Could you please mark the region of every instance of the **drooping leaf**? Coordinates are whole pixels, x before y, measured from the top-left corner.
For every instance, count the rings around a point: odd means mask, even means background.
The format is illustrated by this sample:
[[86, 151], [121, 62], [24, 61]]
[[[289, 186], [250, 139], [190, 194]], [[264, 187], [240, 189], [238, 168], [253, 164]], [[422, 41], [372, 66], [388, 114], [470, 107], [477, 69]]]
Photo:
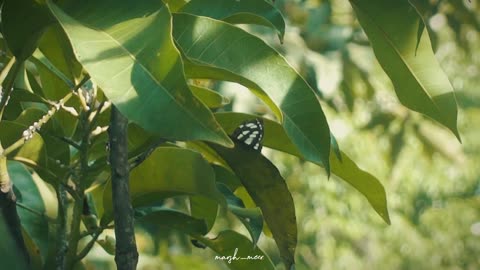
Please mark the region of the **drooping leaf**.
[[146, 214], [141, 217], [136, 219], [138, 222], [150, 224], [159, 229], [166, 228], [172, 230], [177, 230], [189, 235], [205, 235], [208, 231], [207, 226], [204, 220], [195, 218], [181, 212], [174, 210], [166, 208], [155, 207], [147, 210]]
[[349, 0], [357, 16], [371, 43], [376, 56], [383, 69], [391, 79], [400, 102], [410, 109], [421, 113], [433, 119], [451, 130], [460, 141], [460, 136], [457, 129], [457, 106], [453, 88], [446, 75], [435, 58], [428, 33], [424, 26], [422, 18], [408, 1], [356, 0]]
[[235, 148], [230, 149], [209, 143], [210, 147], [217, 151], [228, 164], [241, 181], [244, 186], [256, 204], [261, 209], [265, 221], [269, 227], [279, 249], [282, 259], [286, 265], [286, 269], [290, 269], [294, 263], [294, 258], [297, 241], [297, 228], [295, 210], [293, 199], [284, 180], [275, 166], [266, 158], [257, 151], [252, 150], [241, 144], [236, 144]]
[[223, 260], [227, 267], [232, 270], [246, 270], [251, 269], [274, 270], [275, 268], [269, 257], [257, 246], [252, 243], [244, 236], [234, 231], [229, 230], [223, 231], [215, 238], [211, 239], [204, 237], [197, 237], [198, 241], [215, 251], [217, 253], [216, 260]]
[[7, 42], [9, 48], [19, 61], [25, 61], [33, 52], [36, 49], [38, 41], [48, 25], [54, 22], [54, 21], [45, 5], [40, 4], [38, 1], [30, 0], [5, 0], [3, 4], [1, 13], [2, 29], [2, 34]]
[[8, 164], [8, 170], [17, 194], [17, 209], [21, 222], [22, 226], [35, 243], [39, 248], [43, 259], [45, 259], [48, 253], [49, 240], [48, 223], [48, 217], [55, 214], [56, 208], [54, 196], [44, 183], [38, 179], [33, 178], [31, 173], [20, 163], [15, 161], [10, 161]]
[[0, 215], [0, 235], [2, 235], [2, 240], [0, 244], [0, 259], [2, 263], [2, 267], [4, 267], [7, 269], [30, 270], [32, 265], [29, 265], [29, 258], [21, 249], [19, 244], [17, 240], [10, 231], [8, 226], [9, 222], [4, 215]]
[[[212, 199], [222, 205], [226, 205], [225, 200], [221, 193], [216, 189], [215, 182], [215, 175], [210, 165], [203, 159], [201, 155], [190, 150], [172, 147], [160, 147], [153, 152], [148, 158], [131, 172], [130, 177], [130, 192], [132, 204], [134, 208], [144, 206], [153, 205], [168, 197], [183, 195], [197, 195]], [[109, 183], [105, 188], [103, 201], [104, 213], [102, 220], [103, 224], [108, 224], [111, 220], [113, 216], [112, 209], [111, 188]]]
[[209, 232], [212, 228], [216, 220], [218, 209], [218, 203], [208, 198], [201, 196], [190, 196], [189, 200], [190, 204], [190, 212], [192, 216], [196, 218], [205, 220], [207, 228]]
[[[378, 179], [369, 173], [361, 169], [342, 151], [340, 151], [341, 159], [335, 154], [330, 155], [330, 161], [332, 165], [332, 173], [351, 185], [365, 196], [374, 209], [388, 225], [390, 222], [387, 205], [386, 194], [383, 186]], [[277, 123], [268, 119], [264, 119], [265, 133], [263, 142], [264, 146], [297, 156], [304, 158], [287, 136], [283, 128]], [[239, 124], [247, 119], [252, 119], [251, 115], [239, 113], [217, 113], [216, 117], [219, 122], [228, 133], [232, 132]], [[306, 158], [309, 161], [320, 165], [322, 164]]]
[[199, 16], [205, 16], [235, 24], [254, 24], [266, 26], [276, 30], [282, 42], [285, 31], [285, 22], [279, 10], [275, 8], [272, 4], [266, 1], [250, 0], [244, 0], [240, 1], [232, 0], [192, 0], [182, 7], [178, 12], [187, 13]]
[[164, 138], [176, 140], [207, 140], [229, 146], [233, 144], [220, 127], [209, 110], [193, 96], [185, 80], [181, 58], [173, 43], [171, 35], [171, 15], [162, 1], [143, 1], [139, 2], [107, 0], [99, 1], [69, 1], [63, 10], [51, 2], [47, 1], [52, 12], [56, 17], [65, 31], [73, 47], [78, 60], [88, 72], [92, 79], [127, 118], [149, 131], [159, 134]]
[[281, 122], [290, 138], [305, 158], [324, 164], [325, 170], [329, 173], [330, 132], [325, 116], [314, 92], [304, 80], [286, 61], [281, 55], [256, 36], [250, 34], [241, 29], [224, 22], [204, 17], [200, 17], [187, 14], [173, 14], [174, 23], [173, 34], [177, 43], [186, 57], [185, 72], [189, 78], [206, 78], [238, 82], [250, 89], [269, 106]]
[[261, 211], [258, 207], [252, 208], [246, 208], [241, 199], [236, 196], [228, 187], [218, 182], [217, 186], [219, 190], [223, 193], [227, 201], [228, 209], [242, 222], [249, 232], [253, 242], [256, 246], [262, 232], [263, 226], [263, 217]]

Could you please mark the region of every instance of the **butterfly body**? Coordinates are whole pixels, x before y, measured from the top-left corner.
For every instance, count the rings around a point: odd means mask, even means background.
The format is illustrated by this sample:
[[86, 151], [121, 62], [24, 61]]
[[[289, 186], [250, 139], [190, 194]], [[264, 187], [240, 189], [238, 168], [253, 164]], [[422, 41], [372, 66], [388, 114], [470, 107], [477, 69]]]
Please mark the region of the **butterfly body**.
[[263, 121], [260, 117], [252, 120], [248, 120], [240, 124], [238, 128], [234, 131], [232, 135], [233, 139], [243, 144], [252, 149], [257, 151], [261, 151], [262, 147], [262, 142], [264, 134], [264, 130]]

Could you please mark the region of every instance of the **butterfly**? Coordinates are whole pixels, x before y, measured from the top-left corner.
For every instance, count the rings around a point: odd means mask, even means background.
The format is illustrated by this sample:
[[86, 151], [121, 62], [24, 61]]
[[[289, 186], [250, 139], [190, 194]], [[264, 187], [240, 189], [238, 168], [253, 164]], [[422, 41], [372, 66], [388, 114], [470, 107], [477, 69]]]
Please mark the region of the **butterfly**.
[[262, 147], [262, 141], [264, 134], [264, 130], [263, 119], [257, 117], [256, 119], [244, 121], [236, 128], [232, 134], [233, 139], [247, 146], [252, 149], [257, 151], [261, 151]]

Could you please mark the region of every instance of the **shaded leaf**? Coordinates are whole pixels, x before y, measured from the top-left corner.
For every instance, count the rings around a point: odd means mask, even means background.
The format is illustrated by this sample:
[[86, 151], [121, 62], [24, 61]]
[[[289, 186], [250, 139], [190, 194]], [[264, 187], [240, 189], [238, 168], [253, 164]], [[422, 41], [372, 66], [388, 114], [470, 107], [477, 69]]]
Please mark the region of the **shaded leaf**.
[[249, 232], [252, 239], [252, 242], [256, 245], [260, 237], [263, 227], [263, 218], [261, 210], [257, 207], [253, 208], [245, 208], [245, 206], [240, 198], [236, 197], [234, 193], [228, 189], [224, 184], [218, 183], [217, 186], [219, 190], [223, 193], [227, 201], [228, 209], [242, 222]]
[[56, 205], [51, 200], [55, 197], [42, 181], [35, 180], [30, 173], [20, 162], [10, 161], [8, 164], [8, 170], [17, 194], [17, 210], [20, 217], [21, 223], [25, 231], [32, 239], [35, 244], [39, 247], [42, 258], [45, 259], [48, 254], [49, 241], [48, 222], [48, 215], [54, 214], [56, 210]]
[[139, 222], [154, 225], [157, 229], [166, 228], [173, 230], [177, 230], [190, 235], [205, 235], [208, 231], [207, 226], [204, 220], [197, 219], [181, 212], [174, 210], [166, 208], [156, 207], [157, 208], [152, 208], [143, 216], [135, 220]]
[[254, 151], [241, 144], [236, 144], [235, 148], [230, 149], [216, 145], [209, 144], [213, 149], [219, 153], [232, 169], [241, 181], [257, 206], [261, 209], [265, 220], [271, 231], [287, 269], [294, 265], [294, 257], [297, 240], [297, 228], [294, 204], [293, 199], [284, 180], [275, 166], [268, 159], [261, 155], [258, 151]]
[[[201, 155], [190, 150], [172, 147], [159, 147], [148, 158], [131, 172], [130, 177], [130, 194], [133, 207], [137, 207], [153, 205], [168, 197], [183, 195], [198, 195], [215, 200], [218, 204], [225, 205], [225, 200], [221, 193], [216, 189], [215, 182], [215, 176], [211, 167]], [[102, 224], [108, 224], [113, 218], [111, 182], [105, 188], [103, 200], [104, 214], [102, 218]]]
[[[252, 244], [246, 237], [234, 231], [226, 230], [228, 231], [222, 231], [218, 236], [213, 239], [209, 239], [205, 237], [197, 237], [197, 240], [213, 250], [220, 255], [216, 256], [216, 260], [223, 260], [226, 265], [229, 269], [236, 270], [261, 269], [264, 270], [275, 269], [275, 268], [269, 257], [257, 246]], [[257, 259], [247, 259], [249, 257]]]
[[3, 4], [1, 13], [2, 31], [2, 35], [4, 36], [9, 48], [19, 61], [25, 61], [33, 52], [36, 49], [38, 41], [48, 25], [54, 22], [54, 21], [45, 5], [41, 5], [38, 1], [30, 0], [5, 0]]

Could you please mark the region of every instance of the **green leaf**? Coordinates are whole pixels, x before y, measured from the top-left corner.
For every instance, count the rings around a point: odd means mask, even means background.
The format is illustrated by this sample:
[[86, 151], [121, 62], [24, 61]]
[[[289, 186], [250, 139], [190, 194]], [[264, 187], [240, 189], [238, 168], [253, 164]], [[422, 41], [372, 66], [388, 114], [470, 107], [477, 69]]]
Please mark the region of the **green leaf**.
[[174, 37], [188, 61], [185, 65], [187, 76], [191, 78], [207, 78], [237, 82], [249, 88], [271, 108], [280, 120], [290, 138], [305, 158], [324, 164], [325, 169], [329, 174], [330, 134], [328, 124], [319, 102], [314, 92], [301, 76], [291, 67], [281, 55], [256, 36], [250, 34], [241, 29], [224, 22], [204, 17], [199, 17], [186, 14], [174, 14]]
[[218, 209], [218, 205], [215, 201], [205, 197], [199, 196], [190, 196], [189, 200], [190, 204], [190, 212], [193, 217], [205, 220], [209, 232], [212, 228], [216, 220]]
[[[68, 38], [62, 28], [57, 24], [56, 24], [49, 27], [43, 35], [39, 42], [39, 49], [48, 60], [58, 71], [60, 73], [67, 78], [69, 82], [76, 82], [80, 79], [82, 72], [82, 65], [76, 60], [75, 55], [68, 39]], [[74, 85], [70, 85], [71, 88]]]
[[[251, 269], [274, 270], [275, 268], [269, 257], [257, 246], [252, 244], [246, 237], [234, 231], [227, 230], [220, 232], [218, 236], [212, 239], [204, 237], [197, 237], [197, 240], [213, 250], [220, 255], [215, 256], [215, 260], [223, 260], [228, 267], [233, 270], [247, 270]], [[257, 260], [247, 259], [249, 255], [251, 259], [257, 256]]]
[[190, 235], [205, 235], [208, 231], [207, 226], [204, 220], [195, 218], [181, 212], [167, 208], [155, 207], [156, 208], [147, 209], [146, 215], [136, 219], [138, 222], [147, 224], [152, 225], [156, 228], [159, 229], [165, 228], [173, 230], [177, 230]]
[[228, 98], [227, 98], [212, 90], [206, 88], [190, 85], [190, 88], [195, 96], [200, 100], [207, 106], [212, 109], [219, 108], [231, 102]]
[[212, 144], [208, 144], [219, 153], [232, 169], [238, 177], [256, 204], [262, 211], [264, 219], [271, 231], [287, 269], [294, 265], [294, 257], [297, 240], [297, 228], [294, 203], [292, 197], [284, 180], [275, 166], [266, 158], [258, 152], [247, 148], [241, 144], [236, 144], [235, 148], [231, 149]]
[[38, 41], [48, 25], [54, 22], [54, 21], [45, 5], [38, 4], [38, 1], [30, 0], [5, 0], [3, 4], [1, 14], [2, 30], [2, 34], [7, 42], [9, 48], [19, 61], [25, 61], [33, 52], [36, 49]]
[[185, 80], [181, 58], [173, 43], [171, 32], [171, 16], [165, 5], [160, 1], [143, 1], [139, 2], [110, 0], [98, 1], [88, 1], [74, 2], [66, 8], [67, 14], [49, 0], [48, 5], [62, 26], [71, 42], [78, 60], [88, 72], [92, 79], [127, 118], [149, 131], [159, 134], [164, 138], [176, 140], [207, 140], [229, 146], [233, 143], [216, 122], [211, 112], [193, 96]]
[[[47, 154], [45, 144], [41, 136], [36, 133], [32, 138], [27, 141], [17, 150], [8, 155], [8, 159], [16, 159], [29, 165], [30, 166], [47, 168]], [[7, 121], [0, 121], [0, 130], [3, 130], [0, 134], [0, 140], [5, 148], [22, 139], [22, 133], [27, 128], [23, 125], [15, 122]]]
[[457, 106], [453, 88], [446, 75], [435, 58], [428, 33], [424, 26], [422, 19], [413, 6], [407, 1], [359, 0], [350, 0], [357, 16], [371, 43], [377, 59], [393, 83], [397, 95], [401, 103], [410, 109], [421, 113], [433, 119], [451, 130], [460, 141], [460, 136], [457, 129]]
[[226, 168], [218, 165], [212, 164], [212, 166], [214, 170], [217, 183], [220, 183], [228, 187], [231, 191], [235, 191], [237, 188], [241, 186], [241, 182], [235, 174]]
[[23, 252], [21, 246], [11, 232], [9, 226], [10, 222], [5, 215], [0, 215], [0, 235], [2, 235], [2, 240], [0, 244], [0, 261], [2, 262], [2, 266], [6, 269], [29, 270], [32, 269], [28, 263], [30, 258]]
[[[388, 225], [390, 222], [387, 205], [386, 194], [383, 186], [378, 179], [369, 173], [359, 168], [344, 152], [340, 151], [341, 159], [337, 157], [337, 154], [331, 154], [330, 159], [333, 174], [350, 184], [365, 196], [374, 209]], [[263, 142], [264, 146], [303, 158], [311, 162], [322, 165], [319, 163], [304, 157], [297, 149], [295, 145], [290, 141], [283, 128], [277, 123], [271, 120], [264, 118], [265, 133]], [[248, 119], [252, 119], [251, 115], [239, 113], [217, 113], [216, 117], [226, 131], [230, 133], [242, 122]]]
[[[223, 196], [216, 188], [214, 172], [210, 165], [196, 152], [189, 150], [173, 147], [160, 147], [153, 152], [148, 158], [131, 172], [130, 177], [130, 192], [132, 204], [134, 208], [144, 206], [153, 205], [168, 197], [183, 195], [198, 195], [212, 199], [222, 205], [227, 205]], [[105, 187], [103, 202], [104, 214], [102, 220], [102, 224], [106, 224], [110, 222], [113, 216], [112, 210], [111, 183]]]
[[258, 207], [252, 208], [245, 208], [243, 201], [239, 198], [226, 186], [221, 183], [217, 184], [218, 189], [222, 192], [227, 200], [228, 205], [228, 209], [242, 222], [249, 232], [252, 238], [252, 242], [256, 245], [260, 237], [263, 227], [263, 217], [261, 211]]
[[20, 162], [10, 161], [8, 164], [8, 171], [16, 190], [17, 200], [17, 209], [21, 222], [22, 226], [24, 229], [32, 239], [35, 244], [39, 247], [42, 258], [45, 259], [48, 254], [49, 239], [48, 224], [49, 216], [54, 216], [56, 211], [56, 203], [55, 196], [48, 188], [44, 182], [39, 179], [35, 179], [27, 169]]
[[244, 0], [240, 1], [232, 0], [192, 0], [182, 7], [179, 12], [184, 13], [188, 13], [193, 15], [210, 17], [216, 19], [235, 24], [255, 24], [269, 27], [277, 31], [280, 41], [283, 41], [285, 30], [285, 22], [279, 10], [274, 7], [271, 3], [265, 1], [251, 0]]

